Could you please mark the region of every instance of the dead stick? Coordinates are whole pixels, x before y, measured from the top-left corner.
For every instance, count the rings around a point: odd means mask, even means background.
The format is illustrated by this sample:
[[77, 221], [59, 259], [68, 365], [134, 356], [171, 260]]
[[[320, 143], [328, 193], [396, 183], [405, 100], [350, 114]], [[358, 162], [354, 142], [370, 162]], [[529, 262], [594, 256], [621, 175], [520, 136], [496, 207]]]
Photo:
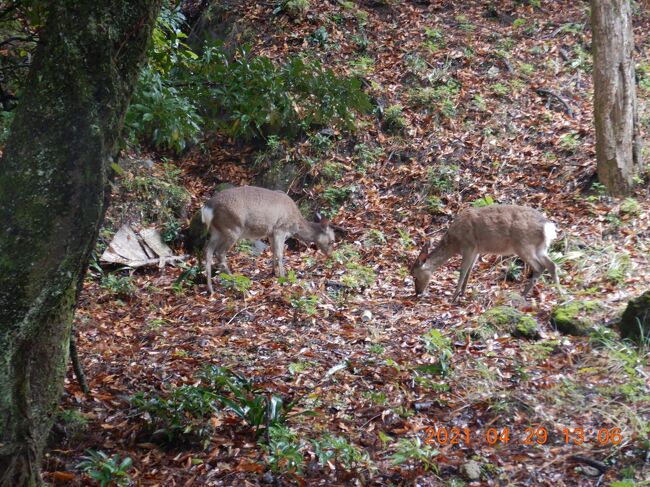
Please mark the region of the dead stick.
[[554, 98], [558, 100], [564, 107], [567, 114], [573, 118], [573, 111], [565, 100], [558, 94], [550, 90], [542, 88], [536, 89], [536, 93], [540, 95], [546, 95]]

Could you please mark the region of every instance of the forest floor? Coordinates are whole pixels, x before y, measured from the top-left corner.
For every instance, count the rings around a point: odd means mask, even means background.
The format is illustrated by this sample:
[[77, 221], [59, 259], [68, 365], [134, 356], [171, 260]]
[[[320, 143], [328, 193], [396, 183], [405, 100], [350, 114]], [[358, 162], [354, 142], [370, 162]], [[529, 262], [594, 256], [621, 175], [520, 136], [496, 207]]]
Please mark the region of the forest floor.
[[[76, 319], [79, 351], [92, 394], [85, 396], [70, 371], [62, 408], [80, 411], [85, 425], [80, 431], [66, 430], [47, 453], [44, 479], [53, 485], [86, 483], [87, 477], [71, 475], [87, 448], [133, 458], [132, 480], [138, 485], [505, 485], [589, 486], [649, 478], [650, 370], [647, 351], [624, 346], [609, 325], [630, 299], [647, 290], [650, 279], [650, 204], [647, 185], [627, 200], [608, 198], [594, 182], [595, 164], [587, 2], [546, 2], [460, 2], [321, 2], [299, 21], [271, 14], [272, 2], [250, 2], [237, 13], [253, 52], [279, 58], [309, 50], [337, 71], [362, 75], [374, 100], [385, 108], [383, 121], [368, 115], [357, 133], [326, 135], [283, 147], [287, 160], [307, 159], [335, 174], [330, 180], [303, 173], [290, 190], [296, 199], [321, 201], [345, 233], [340, 235], [335, 254], [329, 259], [309, 247], [286, 251], [286, 267], [296, 275], [283, 282], [271, 276], [270, 250], [257, 256], [244, 244], [229, 254], [230, 269], [251, 279], [215, 280], [216, 294], [210, 297], [204, 284], [174, 285], [183, 269], [168, 267], [134, 272], [135, 290], [119, 300], [92, 272], [86, 282]], [[428, 293], [416, 299], [408, 269], [423, 244], [441, 237], [456, 212], [479, 200], [528, 205], [542, 210], [559, 228], [551, 254], [560, 269], [561, 290], [542, 278], [527, 301], [520, 297], [527, 275], [513, 258], [481, 257], [471, 277], [465, 297], [451, 305], [460, 259], [452, 259], [434, 274]], [[250, 381], [246, 399], [278, 397], [292, 403], [284, 441], [300, 453], [292, 458], [290, 448], [264, 449], [265, 436], [227, 407], [208, 414], [206, 442], [160, 445], [145, 427], [151, 418], [134, 408], [129, 398], [140, 392], [166, 397], [179, 387], [206, 384], [199, 376], [206, 365], [224, 366]], [[220, 183], [253, 184], [260, 150], [215, 137], [176, 162], [196, 210]], [[549, 318], [553, 308], [564, 303], [598, 302], [592, 336], [566, 336], [553, 329]], [[534, 318], [540, 328], [537, 341], [518, 338], [478, 321], [485, 311], [500, 305], [512, 306]], [[638, 59], [650, 59], [649, 16], [635, 15]], [[650, 79], [640, 88], [642, 129], [649, 130]], [[115, 199], [112, 216], [118, 219], [122, 202]], [[401, 113], [386, 112], [391, 105], [401, 105]], [[472, 466], [481, 468], [472, 480]]]

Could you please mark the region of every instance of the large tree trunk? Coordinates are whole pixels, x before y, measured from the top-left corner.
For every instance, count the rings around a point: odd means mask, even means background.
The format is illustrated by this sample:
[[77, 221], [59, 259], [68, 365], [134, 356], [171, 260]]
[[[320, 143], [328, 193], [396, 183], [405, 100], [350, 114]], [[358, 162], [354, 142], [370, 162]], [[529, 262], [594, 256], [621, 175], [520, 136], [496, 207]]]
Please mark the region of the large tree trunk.
[[15, 487], [40, 484], [39, 470], [44, 443], [51, 426], [53, 413], [61, 394], [67, 364], [72, 315], [77, 297], [77, 289], [105, 210], [108, 171], [129, 99], [136, 82], [152, 27], [162, 0], [106, 0], [59, 0], [48, 4], [48, 16], [27, 82], [20, 101], [0, 167], [0, 486]]
[[635, 73], [633, 58], [634, 43], [632, 25], [630, 0], [591, 0], [594, 66], [593, 71], [594, 95], [594, 113], [596, 134], [597, 171], [600, 182], [614, 195], [625, 195], [631, 190], [634, 172], [640, 163], [640, 154], [641, 142], [638, 130]]

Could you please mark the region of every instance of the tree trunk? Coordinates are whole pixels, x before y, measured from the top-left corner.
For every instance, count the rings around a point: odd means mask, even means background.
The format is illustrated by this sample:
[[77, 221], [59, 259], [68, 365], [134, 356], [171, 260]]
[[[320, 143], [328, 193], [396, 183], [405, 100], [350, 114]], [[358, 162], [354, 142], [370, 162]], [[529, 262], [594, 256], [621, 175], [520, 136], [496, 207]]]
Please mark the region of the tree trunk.
[[639, 134], [633, 54], [634, 41], [633, 37], [630, 0], [591, 0], [593, 47], [594, 114], [596, 133], [597, 170], [599, 179], [613, 195], [624, 195], [629, 193], [632, 187], [634, 174], [640, 163], [641, 140]]
[[130, 1], [126, 0], [60, 0], [48, 3], [48, 16], [0, 164], [0, 347], [0, 486], [15, 487], [41, 484], [39, 474], [42, 451], [62, 389], [67, 363], [72, 316], [77, 296], [77, 289], [104, 213], [110, 165], [129, 99], [135, 84], [161, 0]]

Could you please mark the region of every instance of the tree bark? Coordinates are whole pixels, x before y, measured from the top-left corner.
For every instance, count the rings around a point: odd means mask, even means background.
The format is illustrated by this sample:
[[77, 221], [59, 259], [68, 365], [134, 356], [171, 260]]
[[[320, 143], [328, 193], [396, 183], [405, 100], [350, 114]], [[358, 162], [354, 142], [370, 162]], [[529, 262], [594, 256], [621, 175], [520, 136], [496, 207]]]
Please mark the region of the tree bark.
[[40, 462], [45, 441], [52, 424], [53, 413], [61, 394], [67, 365], [72, 316], [85, 263], [93, 247], [106, 204], [108, 173], [128, 102], [136, 82], [153, 24], [160, 8], [161, 0], [128, 1], [60, 0], [48, 3], [48, 15], [0, 165], [0, 362], [0, 486], [40, 485]]
[[635, 76], [633, 57], [634, 40], [633, 36], [630, 0], [591, 0], [592, 39], [593, 51], [594, 115], [596, 132], [597, 169], [599, 180], [614, 195], [624, 195], [629, 193], [633, 185], [633, 176], [640, 163], [641, 142], [638, 123]]

